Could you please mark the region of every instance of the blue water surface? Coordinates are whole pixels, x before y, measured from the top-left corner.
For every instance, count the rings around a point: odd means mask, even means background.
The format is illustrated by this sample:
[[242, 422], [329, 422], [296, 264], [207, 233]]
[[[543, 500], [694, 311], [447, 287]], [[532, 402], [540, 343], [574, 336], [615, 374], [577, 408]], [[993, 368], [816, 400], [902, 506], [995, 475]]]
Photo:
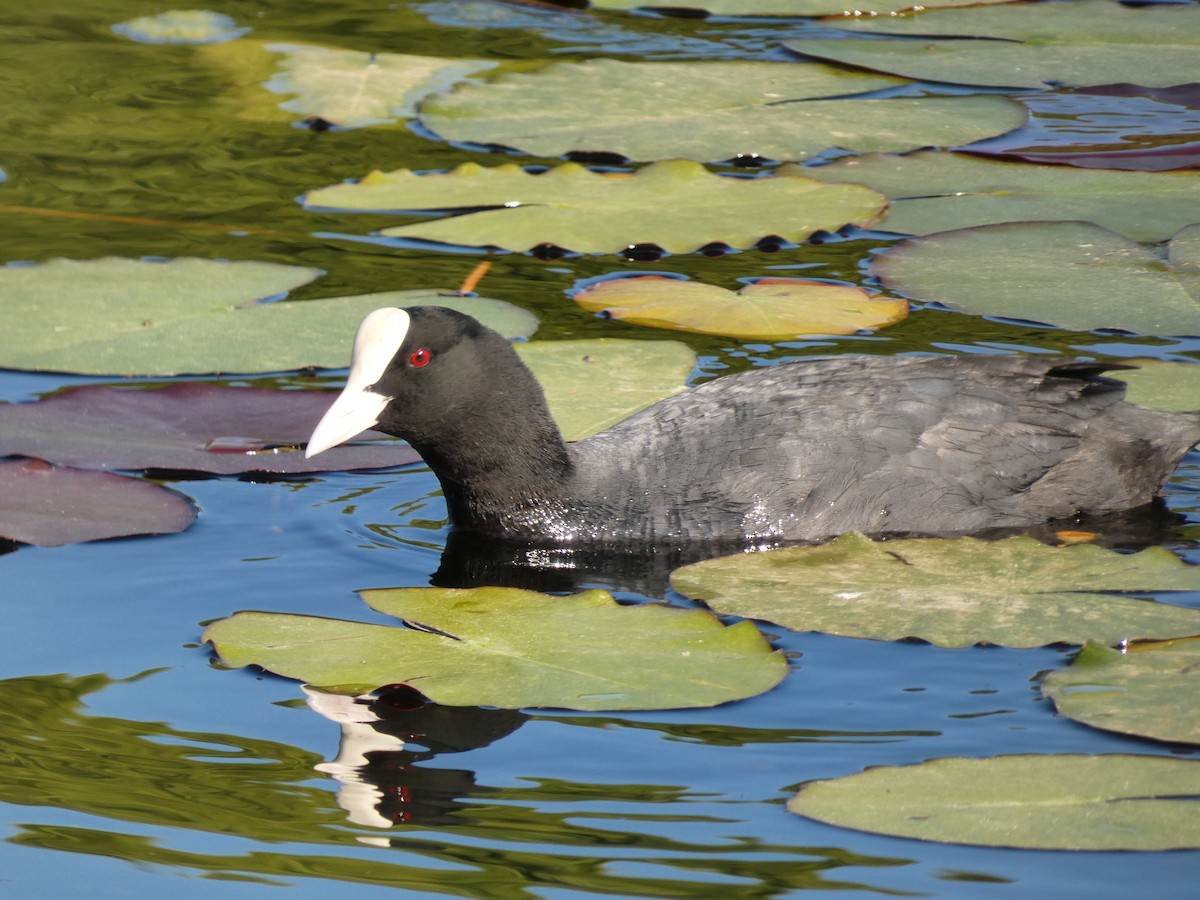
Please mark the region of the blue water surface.
[[[182, 534], [42, 548], [6, 545], [0, 571], [0, 897], [407, 897], [478, 898], [908, 896], [947, 898], [1196, 898], [1200, 852], [1048, 852], [927, 843], [841, 829], [789, 814], [784, 805], [803, 782], [950, 756], [1122, 752], [1194, 759], [1196, 750], [1101, 732], [1059, 717], [1039, 692], [1040, 674], [1070, 663], [1072, 648], [945, 650], [918, 642], [880, 643], [762, 627], [790, 657], [791, 675], [769, 694], [707, 710], [606, 713], [437, 709], [401, 692], [380, 699], [378, 729], [346, 728], [311, 709], [299, 684], [252, 669], [226, 670], [200, 642], [205, 623], [247, 609], [387, 622], [358, 599], [358, 589], [426, 585], [437, 576], [450, 530], [435, 477], [420, 465], [392, 471], [247, 478], [151, 474], [195, 503], [198, 521]], [[391, 221], [303, 212], [294, 200], [301, 192], [384, 167], [446, 168], [466, 160], [496, 162], [477, 148], [449, 147], [414, 128], [315, 131], [295, 122], [245, 122], [227, 102], [236, 78], [202, 66], [194, 48], [130, 42], [110, 26], [162, 10], [141, 0], [50, 0], [35, 7], [0, 11], [0, 88], [10, 95], [12, 121], [1, 147], [3, 262], [112, 255], [256, 259], [316, 266], [327, 274], [305, 297], [458, 284], [476, 261], [469, 255], [351, 240]], [[616, 55], [644, 59], [785, 58], [776, 41], [818, 27], [797, 19], [777, 25], [545, 11], [536, 4], [223, 1], [209, 6], [252, 30], [251, 39], [507, 61]], [[642, 262], [614, 258], [499, 256], [479, 292], [516, 303], [542, 317], [537, 338], [665, 336], [587, 315], [566, 298], [577, 281], [651, 268], [724, 283], [783, 270], [860, 283], [871, 251], [891, 244], [888, 236], [849, 233], [795, 249]], [[882, 334], [766, 344], [684, 335], [701, 359], [694, 380], [819, 353], [1031, 353], [1200, 360], [1197, 341], [1063, 332], [1030, 323], [977, 319], [930, 307]], [[1191, 453], [1166, 490], [1166, 505], [1179, 516], [1155, 541], [1200, 564], [1200, 455]], [[0, 370], [0, 400], [21, 403], [94, 378]], [[623, 602], [688, 600], [603, 568], [576, 581], [612, 588]], [[1172, 601], [1200, 607], [1200, 595]]]

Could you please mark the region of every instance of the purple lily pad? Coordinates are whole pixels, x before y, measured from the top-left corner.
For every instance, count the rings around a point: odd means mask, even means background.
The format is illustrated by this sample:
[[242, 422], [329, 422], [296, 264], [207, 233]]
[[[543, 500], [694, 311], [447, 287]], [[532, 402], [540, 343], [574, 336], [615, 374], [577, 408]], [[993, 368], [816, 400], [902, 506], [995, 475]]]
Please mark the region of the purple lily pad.
[[139, 479], [110, 473], [57, 467], [36, 459], [0, 461], [0, 535], [15, 541], [46, 547], [132, 535], [177, 533], [186, 529], [195, 520], [195, 512], [189, 501], [177, 493]]
[[1053, 91], [1021, 98], [1032, 114], [1028, 125], [1003, 136], [968, 146], [972, 153], [1081, 167], [1152, 171], [1200, 167], [1200, 82], [1159, 88], [1123, 83]]
[[37, 402], [0, 405], [0, 455], [32, 456], [58, 464], [94, 469], [154, 469], [191, 470], [217, 474], [235, 474], [245, 472], [297, 473], [395, 467], [419, 461], [420, 456], [403, 442], [377, 440], [385, 436], [367, 432], [364, 442], [337, 447], [312, 460], [305, 460], [302, 449], [314, 426], [335, 399], [332, 392], [231, 387], [203, 382], [185, 382], [162, 388], [87, 386], [72, 388]]

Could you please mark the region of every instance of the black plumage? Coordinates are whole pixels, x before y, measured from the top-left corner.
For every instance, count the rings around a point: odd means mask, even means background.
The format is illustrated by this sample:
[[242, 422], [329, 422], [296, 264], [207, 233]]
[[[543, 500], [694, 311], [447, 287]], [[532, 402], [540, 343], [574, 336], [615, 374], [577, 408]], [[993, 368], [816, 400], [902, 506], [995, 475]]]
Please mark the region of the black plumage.
[[[663, 544], [702, 540], [759, 543], [818, 539], [853, 530], [869, 533], [957, 534], [1041, 524], [1047, 520], [1112, 513], [1149, 503], [1189, 448], [1200, 440], [1200, 414], [1153, 411], [1124, 401], [1124, 384], [1104, 377], [1102, 364], [1041, 357], [842, 357], [806, 360], [727, 376], [673, 396], [591, 438], [564, 445], [536, 380], [504, 338], [467, 316], [441, 308], [415, 307], [392, 317], [396, 343], [374, 352], [379, 376], [347, 389], [337, 403], [353, 407], [357, 390], [369, 397], [370, 415], [316, 430], [311, 454], [372, 426], [409, 441], [440, 479], [453, 523], [484, 535], [549, 544]], [[427, 350], [427, 362], [412, 364], [416, 351]], [[357, 350], [351, 384], [366, 351]]]

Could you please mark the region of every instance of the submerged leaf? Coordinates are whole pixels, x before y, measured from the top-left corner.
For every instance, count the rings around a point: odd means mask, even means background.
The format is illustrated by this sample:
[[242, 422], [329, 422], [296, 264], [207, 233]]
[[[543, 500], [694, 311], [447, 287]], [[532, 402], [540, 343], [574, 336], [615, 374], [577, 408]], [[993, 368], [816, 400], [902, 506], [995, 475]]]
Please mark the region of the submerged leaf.
[[543, 387], [551, 412], [565, 440], [576, 441], [600, 432], [651, 405], [682, 390], [696, 363], [695, 353], [684, 344], [671, 341], [645, 341], [614, 339], [544, 341], [516, 344], [515, 349]]
[[1136, 8], [1104, 0], [1060, 0], [1050, 3], [1012, 3], [901, 16], [850, 18], [836, 24], [838, 28], [884, 35], [920, 37], [916, 40], [857, 39], [843, 36], [785, 41], [786, 48], [812, 57], [920, 80], [1012, 87], [1042, 88], [1047, 84], [1089, 85], [1126, 81], [1152, 86], [1174, 85], [1188, 79], [1180, 73], [1193, 73], [1200, 50], [1200, 9], [1193, 5], [1152, 5]]
[[45, 547], [135, 535], [176, 533], [185, 530], [195, 518], [195, 512], [188, 500], [174, 492], [142, 480], [101, 472], [55, 467], [36, 459], [0, 461], [0, 534], [8, 539]]
[[[371, 53], [310, 45], [245, 41], [232, 45], [221, 45], [204, 50], [202, 60], [219, 69], [235, 84], [233, 97], [242, 118], [276, 120], [276, 108], [316, 119], [335, 125], [353, 127], [390, 123], [415, 116], [417, 103], [427, 95], [444, 90], [467, 76], [496, 65], [484, 60], [449, 59], [383, 52]], [[293, 97], [281, 102], [281, 95]]]
[[921, 234], [1005, 222], [1030, 221], [1089, 221], [1140, 241], [1162, 241], [1196, 220], [1200, 206], [1200, 173], [1141, 173], [993, 161], [956, 153], [921, 152], [905, 156], [878, 154], [844, 158], [828, 165], [798, 169], [806, 175], [833, 183], [861, 183], [889, 196], [892, 202], [878, 229], [909, 234]]
[[[230, 387], [199, 382], [188, 382], [155, 389], [117, 388], [96, 385], [71, 388], [35, 403], [0, 404], [0, 454], [35, 456], [59, 464], [88, 468], [192, 470], [220, 474], [260, 471], [290, 473], [401, 466], [420, 460], [418, 455], [404, 443], [345, 444], [307, 460], [301, 450], [318, 421], [333, 401], [334, 395], [327, 392]], [[360, 440], [382, 436], [371, 432]]]
[[210, 44], [234, 40], [250, 31], [250, 27], [238, 27], [234, 19], [226, 15], [204, 10], [171, 10], [151, 16], [144, 16], [113, 25], [113, 32], [137, 42], [159, 44]]
[[638, 161], [678, 157], [706, 161], [755, 156], [781, 160], [803, 160], [831, 148], [904, 151], [926, 146], [951, 146], [1002, 134], [1024, 123], [1025, 110], [1007, 98], [994, 95], [861, 99], [844, 97], [903, 84], [897, 79], [842, 72], [825, 66], [767, 62], [628, 62], [599, 58], [579, 63], [558, 63], [532, 73], [507, 74], [489, 82], [470, 82], [422, 104], [421, 120], [445, 139], [509, 146], [538, 156], [552, 157], [574, 152], [610, 152]]
[[1128, 755], [1089, 756], [1064, 754], [1004, 756], [986, 759], [942, 758], [914, 765], [878, 767], [843, 778], [809, 782], [787, 803], [791, 812], [837, 826], [880, 834], [940, 842], [1035, 849], [1113, 851], [1200, 848], [1200, 763], [1190, 760]]
[[872, 261], [871, 269], [887, 286], [911, 298], [942, 303], [954, 309], [978, 315], [993, 315], [1044, 323], [1073, 330], [1118, 329], [1152, 335], [1200, 335], [1200, 225], [1182, 229], [1171, 242], [1166, 261], [1152, 249], [1088, 222], [1002, 224], [943, 232], [903, 241]]
[[761, 279], [735, 293], [714, 285], [655, 276], [640, 276], [603, 281], [576, 293], [573, 299], [584, 308], [637, 324], [746, 339], [785, 340], [816, 334], [840, 335], [881, 328], [905, 318], [908, 308], [906, 301], [871, 297], [867, 291], [857, 287], [794, 279]]
[[828, 185], [797, 175], [748, 179], [715, 175], [694, 161], [672, 160], [653, 163], [630, 176], [599, 173], [570, 162], [536, 176], [513, 164], [486, 168], [469, 162], [448, 173], [422, 175], [406, 169], [372, 173], [358, 183], [337, 185], [311, 192], [305, 199], [306, 208], [336, 208], [360, 211], [483, 210], [437, 220], [384, 229], [383, 234], [470, 246], [491, 246], [523, 252], [547, 243], [579, 253], [616, 253], [636, 244], [653, 243], [672, 253], [690, 252], [715, 241], [737, 248], [750, 248], [763, 237], [775, 235], [789, 241], [802, 241], [818, 229], [834, 230], [848, 223], [866, 225], [875, 221], [887, 202], [881, 195], [859, 185]]
[[506, 303], [431, 291], [401, 291], [317, 300], [264, 303], [254, 302], [285, 293], [318, 277], [319, 270], [256, 262], [232, 262], [179, 258], [164, 262], [111, 258], [85, 261], [56, 259], [42, 264], [0, 267], [0, 297], [9, 319], [0, 344], [0, 367], [120, 375], [168, 375], [192, 373], [281, 371], [307, 367], [339, 368], [348, 365], [354, 332], [362, 318], [377, 307], [420, 304], [449, 306], [476, 316], [511, 337], [526, 336], [536, 327], [536, 318]]
[[1042, 694], [1052, 700], [1060, 714], [1093, 727], [1165, 741], [1200, 744], [1200, 638], [1148, 644], [1132, 644], [1125, 652], [1090, 643], [1080, 651], [1071, 666], [1049, 674], [1042, 683]]
[[942, 647], [961, 647], [983, 642], [1012, 647], [1036, 647], [1053, 643], [1116, 642], [1129, 639], [1177, 637], [1200, 633], [1200, 611], [1120, 596], [1116, 592], [1200, 590], [1200, 568], [1185, 564], [1164, 548], [1151, 548], [1129, 556], [1086, 544], [1055, 549], [1026, 536], [991, 542], [973, 538], [876, 541], [851, 533], [826, 544], [723, 557], [686, 566], [671, 574], [671, 587], [688, 597], [701, 599], [719, 614], [766, 620], [796, 631], [818, 631], [842, 636], [889, 640], [916, 637]]
[[420, 627], [400, 628], [305, 616], [243, 612], [213, 624], [203, 634], [229, 666], [254, 665], [319, 686], [364, 689], [408, 683], [432, 701], [450, 706], [545, 707], [597, 710], [703, 707], [755, 695], [774, 687], [787, 673], [787, 662], [749, 622], [727, 627], [707, 612], [654, 605], [620, 606], [606, 591], [592, 590], [565, 598], [509, 588], [450, 589], [412, 588], [363, 591], [363, 597], [373, 608]]

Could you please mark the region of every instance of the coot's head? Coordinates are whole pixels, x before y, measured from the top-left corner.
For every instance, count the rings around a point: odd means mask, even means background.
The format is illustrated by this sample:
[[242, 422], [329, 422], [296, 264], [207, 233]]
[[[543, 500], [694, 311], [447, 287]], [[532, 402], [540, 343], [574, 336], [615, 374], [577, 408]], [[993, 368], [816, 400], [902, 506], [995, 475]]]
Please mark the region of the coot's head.
[[505, 370], [521, 366], [507, 341], [469, 316], [442, 307], [413, 307], [405, 309], [386, 308], [373, 311], [363, 320], [356, 334], [350, 370], [344, 389], [314, 429], [305, 453], [307, 458], [339, 445], [371, 427], [417, 444], [437, 442], [472, 415], [498, 381], [504, 381]]

